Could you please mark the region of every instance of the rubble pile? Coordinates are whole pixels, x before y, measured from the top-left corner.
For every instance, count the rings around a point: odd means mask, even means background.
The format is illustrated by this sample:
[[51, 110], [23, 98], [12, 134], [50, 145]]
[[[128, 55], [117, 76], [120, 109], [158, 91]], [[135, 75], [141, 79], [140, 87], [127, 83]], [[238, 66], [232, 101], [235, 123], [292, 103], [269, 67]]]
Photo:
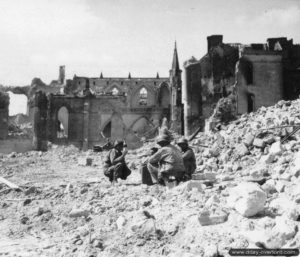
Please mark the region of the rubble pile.
[[225, 98], [221, 98], [217, 103], [216, 107], [212, 116], [211, 119], [218, 122], [225, 123], [229, 122], [235, 119], [236, 117], [235, 112], [236, 114], [235, 101], [234, 97], [227, 97]]
[[[130, 151], [125, 158], [132, 173], [128, 180], [119, 182], [117, 186], [112, 186], [103, 174], [102, 163], [107, 152], [95, 153], [91, 151], [83, 152], [72, 146], [50, 146], [48, 152], [30, 152], [23, 154], [0, 155], [0, 175], [19, 186], [21, 190], [15, 190], [0, 182], [0, 225], [2, 229], [0, 237], [0, 253], [22, 256], [100, 256], [228, 256], [230, 248], [300, 248], [299, 224], [300, 220], [300, 133], [295, 125], [300, 124], [300, 100], [292, 101], [281, 101], [274, 106], [267, 108], [262, 107], [257, 112], [244, 115], [239, 119], [222, 126], [218, 132], [200, 133], [190, 144], [195, 152], [197, 160], [197, 170], [191, 181], [184, 182], [171, 189], [160, 186], [148, 186], [142, 184], [138, 168], [147, 158], [148, 150], [154, 145], [149, 143], [142, 148]], [[293, 135], [286, 137], [294, 131]]]

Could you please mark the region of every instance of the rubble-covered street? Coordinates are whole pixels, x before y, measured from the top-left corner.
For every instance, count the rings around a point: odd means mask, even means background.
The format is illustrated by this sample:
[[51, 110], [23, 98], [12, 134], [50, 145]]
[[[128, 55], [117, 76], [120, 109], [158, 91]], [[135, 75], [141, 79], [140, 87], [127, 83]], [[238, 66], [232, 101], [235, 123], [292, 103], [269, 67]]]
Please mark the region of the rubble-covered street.
[[[7, 256], [183, 256], [229, 256], [229, 248], [300, 248], [300, 238], [298, 230], [300, 218], [300, 183], [300, 132], [296, 133], [282, 142], [285, 136], [293, 131], [292, 125], [300, 125], [300, 100], [292, 101], [281, 101], [274, 106], [268, 108], [262, 107], [257, 112], [243, 115], [217, 132], [200, 133], [190, 144], [196, 153], [197, 163], [197, 179], [183, 183], [171, 189], [159, 186], [142, 185], [138, 168], [145, 160], [150, 144], [143, 148], [129, 151], [126, 161], [133, 174], [128, 179], [112, 187], [103, 173], [102, 160], [106, 153], [81, 152], [72, 146], [63, 146], [51, 145], [48, 152], [13, 153], [6, 155], [0, 155], [0, 176], [19, 186], [19, 190], [12, 189], [4, 183], [0, 183], [0, 255]], [[199, 145], [208, 145], [208, 149]]]

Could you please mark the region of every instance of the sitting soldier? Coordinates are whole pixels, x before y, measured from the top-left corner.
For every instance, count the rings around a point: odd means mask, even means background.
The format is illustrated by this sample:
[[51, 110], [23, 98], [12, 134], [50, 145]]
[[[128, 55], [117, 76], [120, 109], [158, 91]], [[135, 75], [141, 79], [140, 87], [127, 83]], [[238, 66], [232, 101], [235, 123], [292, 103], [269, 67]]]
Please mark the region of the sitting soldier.
[[191, 179], [193, 173], [195, 172], [196, 168], [196, 160], [195, 155], [192, 149], [193, 148], [190, 148], [188, 144], [188, 140], [185, 138], [181, 138], [177, 143], [177, 144], [180, 148], [182, 151], [182, 155], [185, 168], [185, 179], [189, 180], [190, 179]]
[[110, 182], [114, 183], [118, 181], [116, 180], [119, 178], [123, 180], [127, 180], [125, 179], [131, 174], [131, 170], [127, 167], [125, 160], [125, 157], [128, 151], [127, 150], [126, 145], [124, 145], [123, 141], [117, 140], [116, 140], [114, 144], [114, 149], [110, 150], [105, 160], [104, 165], [104, 175], [108, 177]]
[[147, 166], [151, 176], [153, 184], [162, 184], [166, 185], [170, 181], [172, 176], [178, 182], [182, 181], [183, 179], [185, 168], [184, 169], [183, 159], [180, 152], [178, 148], [170, 143], [170, 138], [166, 135], [162, 135], [157, 138], [157, 144], [161, 146], [159, 150], [149, 158]]

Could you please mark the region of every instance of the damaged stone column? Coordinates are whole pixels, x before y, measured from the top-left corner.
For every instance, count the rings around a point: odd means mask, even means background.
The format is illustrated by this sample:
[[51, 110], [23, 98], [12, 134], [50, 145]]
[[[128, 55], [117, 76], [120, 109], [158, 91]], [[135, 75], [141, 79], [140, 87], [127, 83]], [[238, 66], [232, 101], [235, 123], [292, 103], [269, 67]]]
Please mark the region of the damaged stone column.
[[2, 139], [6, 139], [8, 135], [8, 116], [9, 116], [8, 112], [9, 100], [9, 96], [8, 94], [4, 92], [0, 92], [0, 140]]
[[46, 94], [40, 91], [36, 92], [33, 98], [33, 133], [34, 131], [33, 140], [33, 144], [34, 150], [41, 151], [47, 151], [47, 106], [48, 102]]
[[84, 103], [83, 116], [84, 121], [83, 124], [83, 144], [82, 146], [83, 150], [88, 150], [89, 142], [89, 126], [90, 114], [89, 116], [90, 110], [90, 100], [93, 95], [91, 91], [90, 90], [89, 79], [86, 79], [86, 85], [84, 90], [83, 93], [85, 97]]

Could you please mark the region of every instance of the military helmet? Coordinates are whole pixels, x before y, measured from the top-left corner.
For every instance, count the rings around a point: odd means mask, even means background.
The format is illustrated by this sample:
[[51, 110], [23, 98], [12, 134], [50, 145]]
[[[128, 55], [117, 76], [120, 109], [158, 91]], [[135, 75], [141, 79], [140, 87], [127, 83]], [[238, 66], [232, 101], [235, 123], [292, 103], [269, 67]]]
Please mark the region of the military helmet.
[[122, 145], [123, 147], [124, 142], [120, 140], [116, 140], [114, 143], [114, 147], [119, 146], [117, 145]]
[[188, 140], [187, 139], [183, 137], [184, 138], [180, 138], [177, 143], [178, 145], [183, 144], [189, 145], [188, 144]]

